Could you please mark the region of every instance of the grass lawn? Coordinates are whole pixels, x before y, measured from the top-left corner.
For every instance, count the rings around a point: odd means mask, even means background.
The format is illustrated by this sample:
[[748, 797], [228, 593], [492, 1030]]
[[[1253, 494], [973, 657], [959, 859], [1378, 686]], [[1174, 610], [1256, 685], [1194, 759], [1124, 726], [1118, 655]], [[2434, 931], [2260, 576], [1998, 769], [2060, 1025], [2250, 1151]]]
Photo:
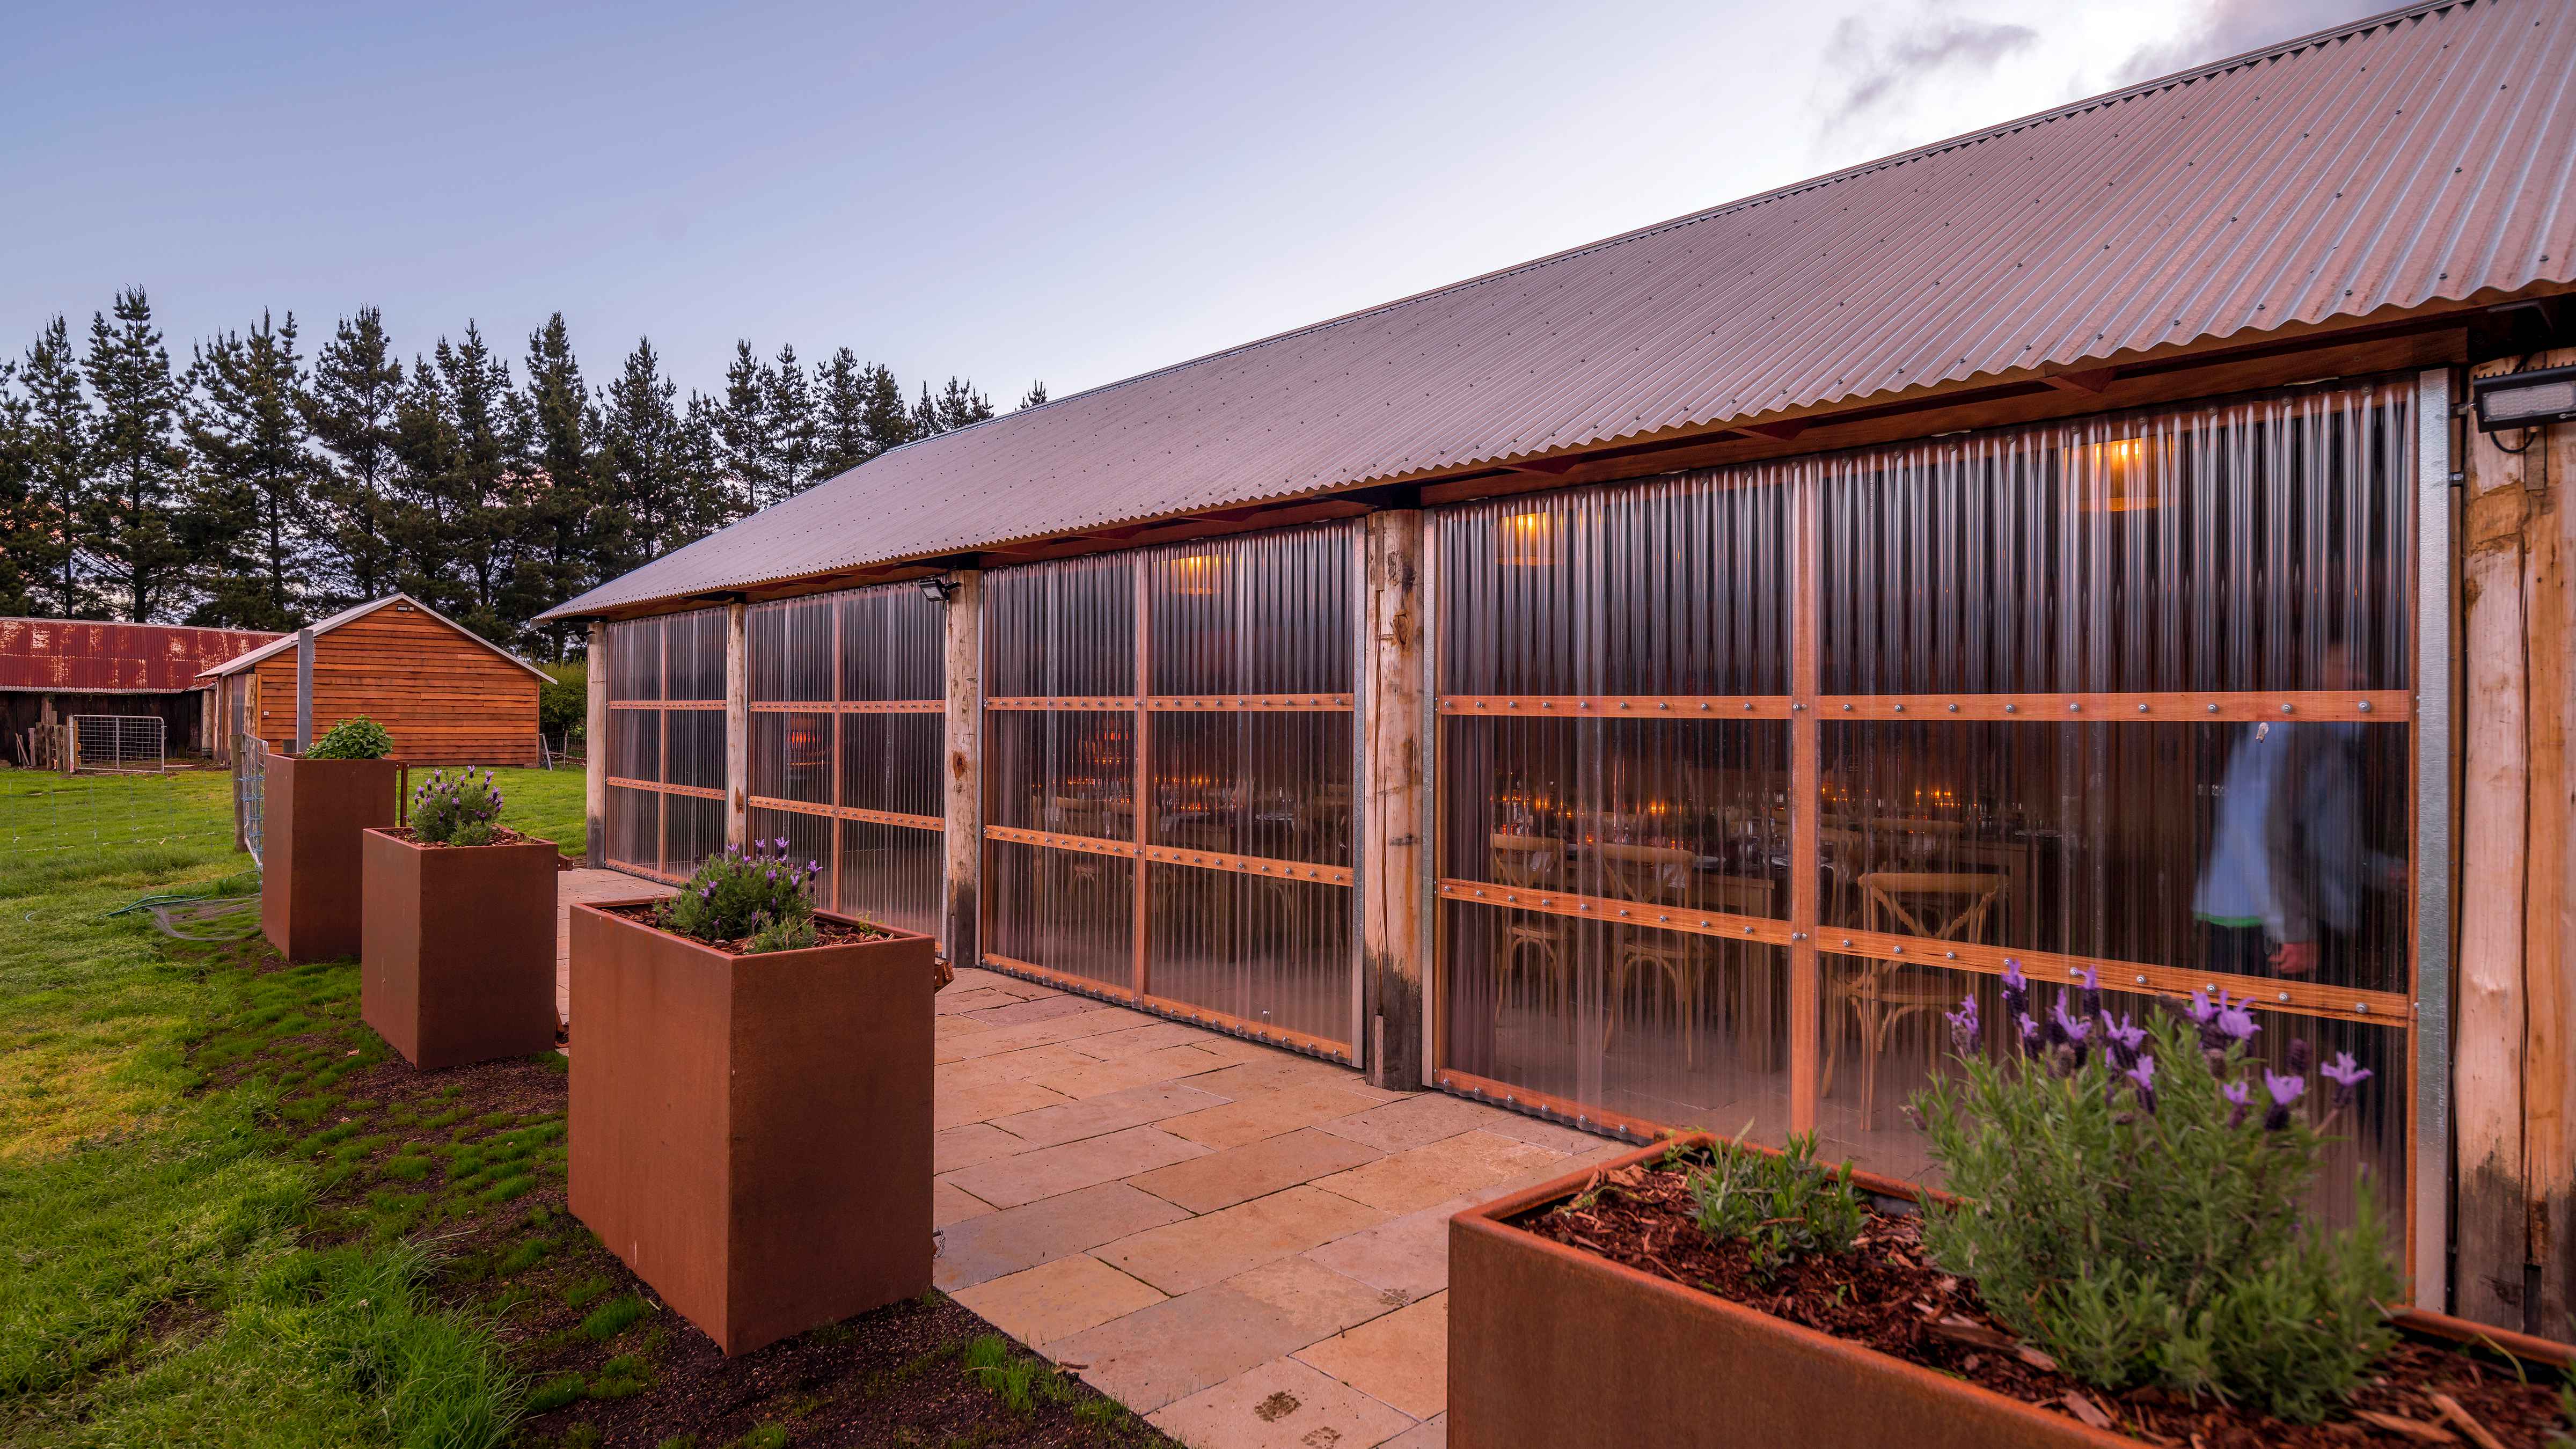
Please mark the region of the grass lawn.
[[[672, 1314], [563, 1210], [565, 1061], [554, 1053], [432, 1074], [410, 1069], [359, 1021], [355, 964], [284, 965], [261, 941], [182, 943], [156, 933], [145, 913], [110, 914], [142, 898], [255, 888], [231, 842], [227, 778], [216, 773], [102, 782], [0, 771], [0, 1130], [0, 1445], [391, 1445], [470, 1449], [492, 1446], [965, 1445], [1168, 1445], [1126, 1411], [1038, 1361], [938, 1294], [731, 1360]], [[580, 851], [582, 778], [570, 772], [500, 771], [506, 823]]]

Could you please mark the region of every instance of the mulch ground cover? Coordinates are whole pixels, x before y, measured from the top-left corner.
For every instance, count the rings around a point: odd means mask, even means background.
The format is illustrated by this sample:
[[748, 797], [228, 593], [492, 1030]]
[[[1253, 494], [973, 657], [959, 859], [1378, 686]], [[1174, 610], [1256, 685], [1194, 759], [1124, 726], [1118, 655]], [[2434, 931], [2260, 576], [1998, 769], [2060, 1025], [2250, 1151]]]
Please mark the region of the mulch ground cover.
[[[814, 921], [817, 947], [856, 944], [888, 938], [891, 933], [863, 924], [826, 919], [818, 916]], [[660, 918], [662, 905], [658, 902], [604, 907], [604, 912], [659, 930], [664, 930]], [[722, 941], [699, 941], [694, 938], [684, 938], [718, 951], [744, 955], [751, 942], [751, 936]]]
[[312, 1236], [318, 1245], [409, 1240], [434, 1254], [439, 1299], [494, 1318], [511, 1367], [530, 1384], [529, 1413], [512, 1442], [524, 1446], [647, 1446], [651, 1449], [776, 1449], [789, 1445], [972, 1449], [1003, 1446], [1172, 1446], [1173, 1441], [937, 1292], [728, 1360], [566, 1212], [564, 1133], [569, 1061], [554, 1053], [437, 1072], [414, 1070], [358, 1020], [359, 973], [348, 963], [288, 967], [256, 939], [209, 951], [201, 968], [254, 975], [246, 1007], [191, 1045], [191, 1061], [211, 1087], [264, 1083], [276, 1091], [275, 1149], [314, 1164], [325, 1186]]
[[2405, 1340], [2383, 1357], [2351, 1405], [2353, 1416], [2302, 1426], [2212, 1401], [2193, 1402], [2154, 1388], [2108, 1393], [2079, 1383], [1989, 1315], [1973, 1287], [1926, 1260], [1914, 1217], [1874, 1213], [1849, 1256], [1806, 1255], [1767, 1280], [1754, 1272], [1744, 1243], [1714, 1240], [1697, 1226], [1687, 1171], [1706, 1164], [1703, 1155], [1665, 1167], [1659, 1158], [1596, 1176], [1576, 1198], [1522, 1215], [1514, 1225], [1545, 1238], [1960, 1378], [2078, 1420], [2128, 1433], [2148, 1443], [2226, 1449], [2481, 1442], [2434, 1397], [2442, 1395], [2498, 1442], [2519, 1449], [2550, 1445], [2561, 1426], [2557, 1383], [2525, 1383], [2499, 1361]]

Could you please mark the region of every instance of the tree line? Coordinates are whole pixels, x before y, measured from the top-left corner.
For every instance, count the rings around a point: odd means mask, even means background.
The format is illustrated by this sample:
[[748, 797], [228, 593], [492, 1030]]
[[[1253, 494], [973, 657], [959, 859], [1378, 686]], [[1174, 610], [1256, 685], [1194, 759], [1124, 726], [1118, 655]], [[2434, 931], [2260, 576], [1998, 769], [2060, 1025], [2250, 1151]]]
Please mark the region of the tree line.
[[[991, 401], [960, 377], [908, 399], [892, 370], [842, 347], [810, 369], [789, 345], [770, 358], [739, 342], [720, 396], [682, 395], [647, 338], [602, 386], [586, 380], [560, 312], [531, 334], [517, 371], [472, 325], [404, 363], [376, 308], [360, 308], [307, 356], [294, 315], [211, 337], [175, 366], [141, 287], [93, 316], [84, 339], [57, 315], [19, 358], [0, 358], [0, 614], [289, 630], [346, 605], [403, 590], [493, 641], [546, 657], [563, 657], [573, 631], [532, 619], [591, 587], [899, 445], [994, 417]], [[1041, 383], [1019, 400], [1024, 409], [1047, 400]]]

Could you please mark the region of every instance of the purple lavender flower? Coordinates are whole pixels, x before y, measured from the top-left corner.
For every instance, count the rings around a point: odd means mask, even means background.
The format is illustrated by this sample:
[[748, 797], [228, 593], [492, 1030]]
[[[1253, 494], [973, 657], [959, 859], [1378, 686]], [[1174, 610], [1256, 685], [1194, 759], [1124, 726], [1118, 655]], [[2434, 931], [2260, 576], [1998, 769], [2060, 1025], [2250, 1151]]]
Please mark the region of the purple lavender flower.
[[2293, 1073], [2304, 1076], [2311, 1068], [2313, 1061], [2313, 1045], [2304, 1038], [2294, 1038], [2289, 1042], [2286, 1053], [2289, 1070]]
[[2155, 1109], [2154, 1073], [2155, 1063], [2153, 1056], [2139, 1055], [2123, 1074], [2133, 1084], [2140, 1107], [2151, 1114]]
[[2321, 1074], [2336, 1084], [2335, 1106], [2340, 1107], [2350, 1103], [2359, 1084], [2374, 1075], [2371, 1069], [2360, 1067], [2349, 1052], [2340, 1052], [2323, 1066]]
[[2052, 1041], [2080, 1044], [2085, 1041], [2092, 1029], [2092, 1023], [2070, 1014], [2065, 1003], [2062, 999], [2051, 1008]]
[[2247, 1008], [2251, 998], [2231, 1001], [2223, 989], [2219, 992], [2218, 1007], [2214, 1020], [2214, 1027], [2221, 1040], [2222, 1047], [2226, 1042], [2246, 1043], [2261, 1029]]
[[2263, 1075], [2264, 1085], [2272, 1100], [2272, 1105], [2266, 1116], [2264, 1125], [2267, 1131], [2277, 1131], [2287, 1126], [2290, 1118], [2290, 1108], [2303, 1094], [2307, 1084], [2303, 1076], [2275, 1074], [2266, 1069]]
[[2017, 1014], [2015, 1018], [2018, 1036], [2018, 1043], [2026, 1053], [2041, 1034], [2040, 1024], [2025, 1012]]
[[2101, 1004], [2098, 975], [2096, 969], [2088, 965], [2080, 969], [2077, 975], [2078, 989], [2077, 999], [2082, 1015], [2089, 1017], [2101, 1014]]
[[1957, 1010], [1945, 1014], [1945, 1020], [1949, 1023], [1954, 1047], [1958, 1055], [1964, 1058], [1976, 1054], [1979, 1038], [1979, 1016], [1977, 1003], [1973, 994], [1963, 998]]
[[2204, 990], [2193, 990], [2187, 1014], [2194, 1023], [2206, 1031], [2214, 1023], [2218, 1009]]
[[2229, 1121], [2230, 1128], [2240, 1127], [2245, 1119], [2250, 1105], [2250, 1084], [2242, 1081], [2223, 1084], [2221, 1091], [2222, 1098], [2234, 1108]]
[[2133, 1017], [2124, 1015], [2116, 1019], [2105, 1010], [2099, 1017], [2105, 1040], [2106, 1050], [2115, 1068], [2125, 1069], [2137, 1056], [2147, 1036], [2146, 1029], [2135, 1025]]

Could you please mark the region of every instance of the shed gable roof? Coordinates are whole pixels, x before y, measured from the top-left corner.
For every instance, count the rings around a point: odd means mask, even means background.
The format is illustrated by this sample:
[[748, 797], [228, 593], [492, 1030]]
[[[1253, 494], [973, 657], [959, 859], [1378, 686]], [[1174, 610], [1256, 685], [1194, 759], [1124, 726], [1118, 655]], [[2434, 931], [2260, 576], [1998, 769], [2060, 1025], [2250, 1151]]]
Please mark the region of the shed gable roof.
[[[349, 607], [310, 626], [317, 638], [396, 603], [404, 603], [542, 681], [552, 678], [528, 661], [479, 636], [407, 594], [397, 593]], [[296, 647], [298, 635], [291, 632], [259, 648], [243, 653], [203, 672], [202, 679], [237, 674]]]

